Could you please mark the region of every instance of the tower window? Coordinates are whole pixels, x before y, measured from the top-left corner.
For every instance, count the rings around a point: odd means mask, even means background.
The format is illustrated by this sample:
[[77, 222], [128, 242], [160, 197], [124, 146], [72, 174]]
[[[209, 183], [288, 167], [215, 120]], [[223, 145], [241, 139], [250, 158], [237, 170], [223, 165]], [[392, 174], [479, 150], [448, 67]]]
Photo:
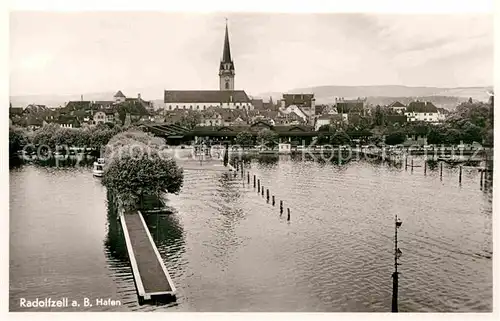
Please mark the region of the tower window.
[[229, 89], [229, 82], [226, 82], [225, 85], [225, 89]]

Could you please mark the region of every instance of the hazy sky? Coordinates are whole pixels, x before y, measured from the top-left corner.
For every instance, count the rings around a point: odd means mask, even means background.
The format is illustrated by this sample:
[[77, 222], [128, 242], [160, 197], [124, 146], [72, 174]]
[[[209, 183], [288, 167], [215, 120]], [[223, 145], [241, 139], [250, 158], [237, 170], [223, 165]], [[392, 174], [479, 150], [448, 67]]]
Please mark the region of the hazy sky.
[[464, 86], [489, 86], [493, 84], [493, 15], [394, 15], [364, 14], [183, 14], [143, 12], [131, 13], [37, 13], [17, 12], [10, 15], [10, 91], [12, 95], [29, 94], [72, 94], [121, 90], [126, 91], [143, 89], [149, 93], [148, 98], [162, 98], [162, 89], [218, 89], [218, 71], [223, 45], [225, 17], [229, 17], [229, 28], [231, 47], [236, 73], [235, 87], [253, 94], [271, 91], [285, 91], [295, 88], [324, 85], [395, 85], [451, 87]]

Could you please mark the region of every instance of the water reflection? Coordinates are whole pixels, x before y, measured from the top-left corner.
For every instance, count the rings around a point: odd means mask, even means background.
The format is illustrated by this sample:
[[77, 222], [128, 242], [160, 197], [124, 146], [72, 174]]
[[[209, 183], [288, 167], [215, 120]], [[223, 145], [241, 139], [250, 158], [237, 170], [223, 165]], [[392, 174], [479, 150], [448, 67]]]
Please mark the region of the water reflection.
[[184, 254], [185, 250], [184, 233], [183, 229], [176, 215], [172, 210], [171, 214], [144, 214], [143, 216], [153, 239], [162, 256], [165, 254], [164, 261], [168, 261], [175, 260]]
[[118, 212], [117, 208], [113, 201], [113, 195], [111, 195], [111, 192], [107, 191], [107, 233], [105, 241], [106, 255], [107, 255], [112, 269], [115, 268], [122, 268], [124, 263], [128, 263], [128, 255], [126, 245], [121, 226], [119, 219]]

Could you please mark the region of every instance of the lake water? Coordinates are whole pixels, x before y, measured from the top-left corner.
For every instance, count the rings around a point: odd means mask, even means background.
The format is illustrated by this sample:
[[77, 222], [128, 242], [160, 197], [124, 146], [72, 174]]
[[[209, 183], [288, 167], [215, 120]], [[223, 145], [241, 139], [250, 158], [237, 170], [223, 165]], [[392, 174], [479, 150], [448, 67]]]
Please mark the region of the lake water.
[[[480, 189], [480, 174], [474, 169], [464, 169], [461, 186], [458, 181], [458, 168], [444, 167], [442, 179], [437, 168], [415, 167], [413, 171], [372, 162], [355, 161], [342, 165], [295, 160], [281, 156], [279, 160], [254, 159], [247, 168], [276, 198], [276, 207], [270, 204], [240, 177], [225, 173], [202, 171], [186, 171], [184, 187], [179, 195], [168, 195], [168, 204], [175, 213], [163, 216], [151, 215], [145, 218], [178, 291], [177, 303], [165, 305], [139, 305], [120, 227], [112, 209], [107, 207], [107, 191], [87, 167], [54, 168], [29, 165], [10, 170], [10, 311], [58, 311], [62, 309], [26, 309], [19, 306], [20, 299], [68, 298], [81, 301], [84, 297], [120, 300], [120, 307], [62, 308], [63, 311], [228, 311], [389, 312], [391, 308], [395, 213], [404, 221], [398, 233], [398, 242], [403, 253], [400, 260], [399, 311], [418, 312], [492, 311], [492, 202], [491, 181]], [[280, 217], [279, 200], [284, 200], [285, 213]], [[291, 221], [286, 220], [286, 207], [291, 209]]]

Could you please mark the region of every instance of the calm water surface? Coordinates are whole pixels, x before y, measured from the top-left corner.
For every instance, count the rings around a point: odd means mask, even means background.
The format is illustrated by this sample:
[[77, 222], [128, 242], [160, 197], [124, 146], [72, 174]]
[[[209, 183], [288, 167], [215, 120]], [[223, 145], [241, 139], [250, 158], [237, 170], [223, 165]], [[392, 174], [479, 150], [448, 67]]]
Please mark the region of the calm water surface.
[[[112, 208], [107, 206], [107, 193], [99, 179], [93, 177], [89, 168], [55, 168], [29, 165], [10, 170], [10, 311], [27, 311], [19, 306], [19, 300], [51, 297], [81, 300], [86, 297], [121, 300], [121, 307], [66, 308], [62, 310], [158, 311], [361, 311], [390, 312], [392, 287], [394, 215], [398, 215], [404, 222], [398, 233], [402, 253], [400, 270], [399, 301], [400, 311], [492, 311], [492, 203], [491, 182], [480, 190], [480, 175], [472, 169], [463, 169], [462, 185], [458, 184], [458, 168], [444, 167], [442, 180], [438, 169], [415, 167], [414, 171], [361, 161], [339, 166], [335, 164], [296, 161], [283, 157], [278, 161], [253, 160], [249, 169], [276, 198], [276, 208], [270, 204], [240, 177], [218, 172], [186, 171], [184, 187], [179, 195], [168, 195], [168, 204], [175, 214], [164, 216], [152, 215], [146, 218], [153, 237], [178, 289], [177, 304], [138, 306], [134, 283], [121, 230]], [[279, 199], [291, 210], [291, 222], [279, 214]]]

